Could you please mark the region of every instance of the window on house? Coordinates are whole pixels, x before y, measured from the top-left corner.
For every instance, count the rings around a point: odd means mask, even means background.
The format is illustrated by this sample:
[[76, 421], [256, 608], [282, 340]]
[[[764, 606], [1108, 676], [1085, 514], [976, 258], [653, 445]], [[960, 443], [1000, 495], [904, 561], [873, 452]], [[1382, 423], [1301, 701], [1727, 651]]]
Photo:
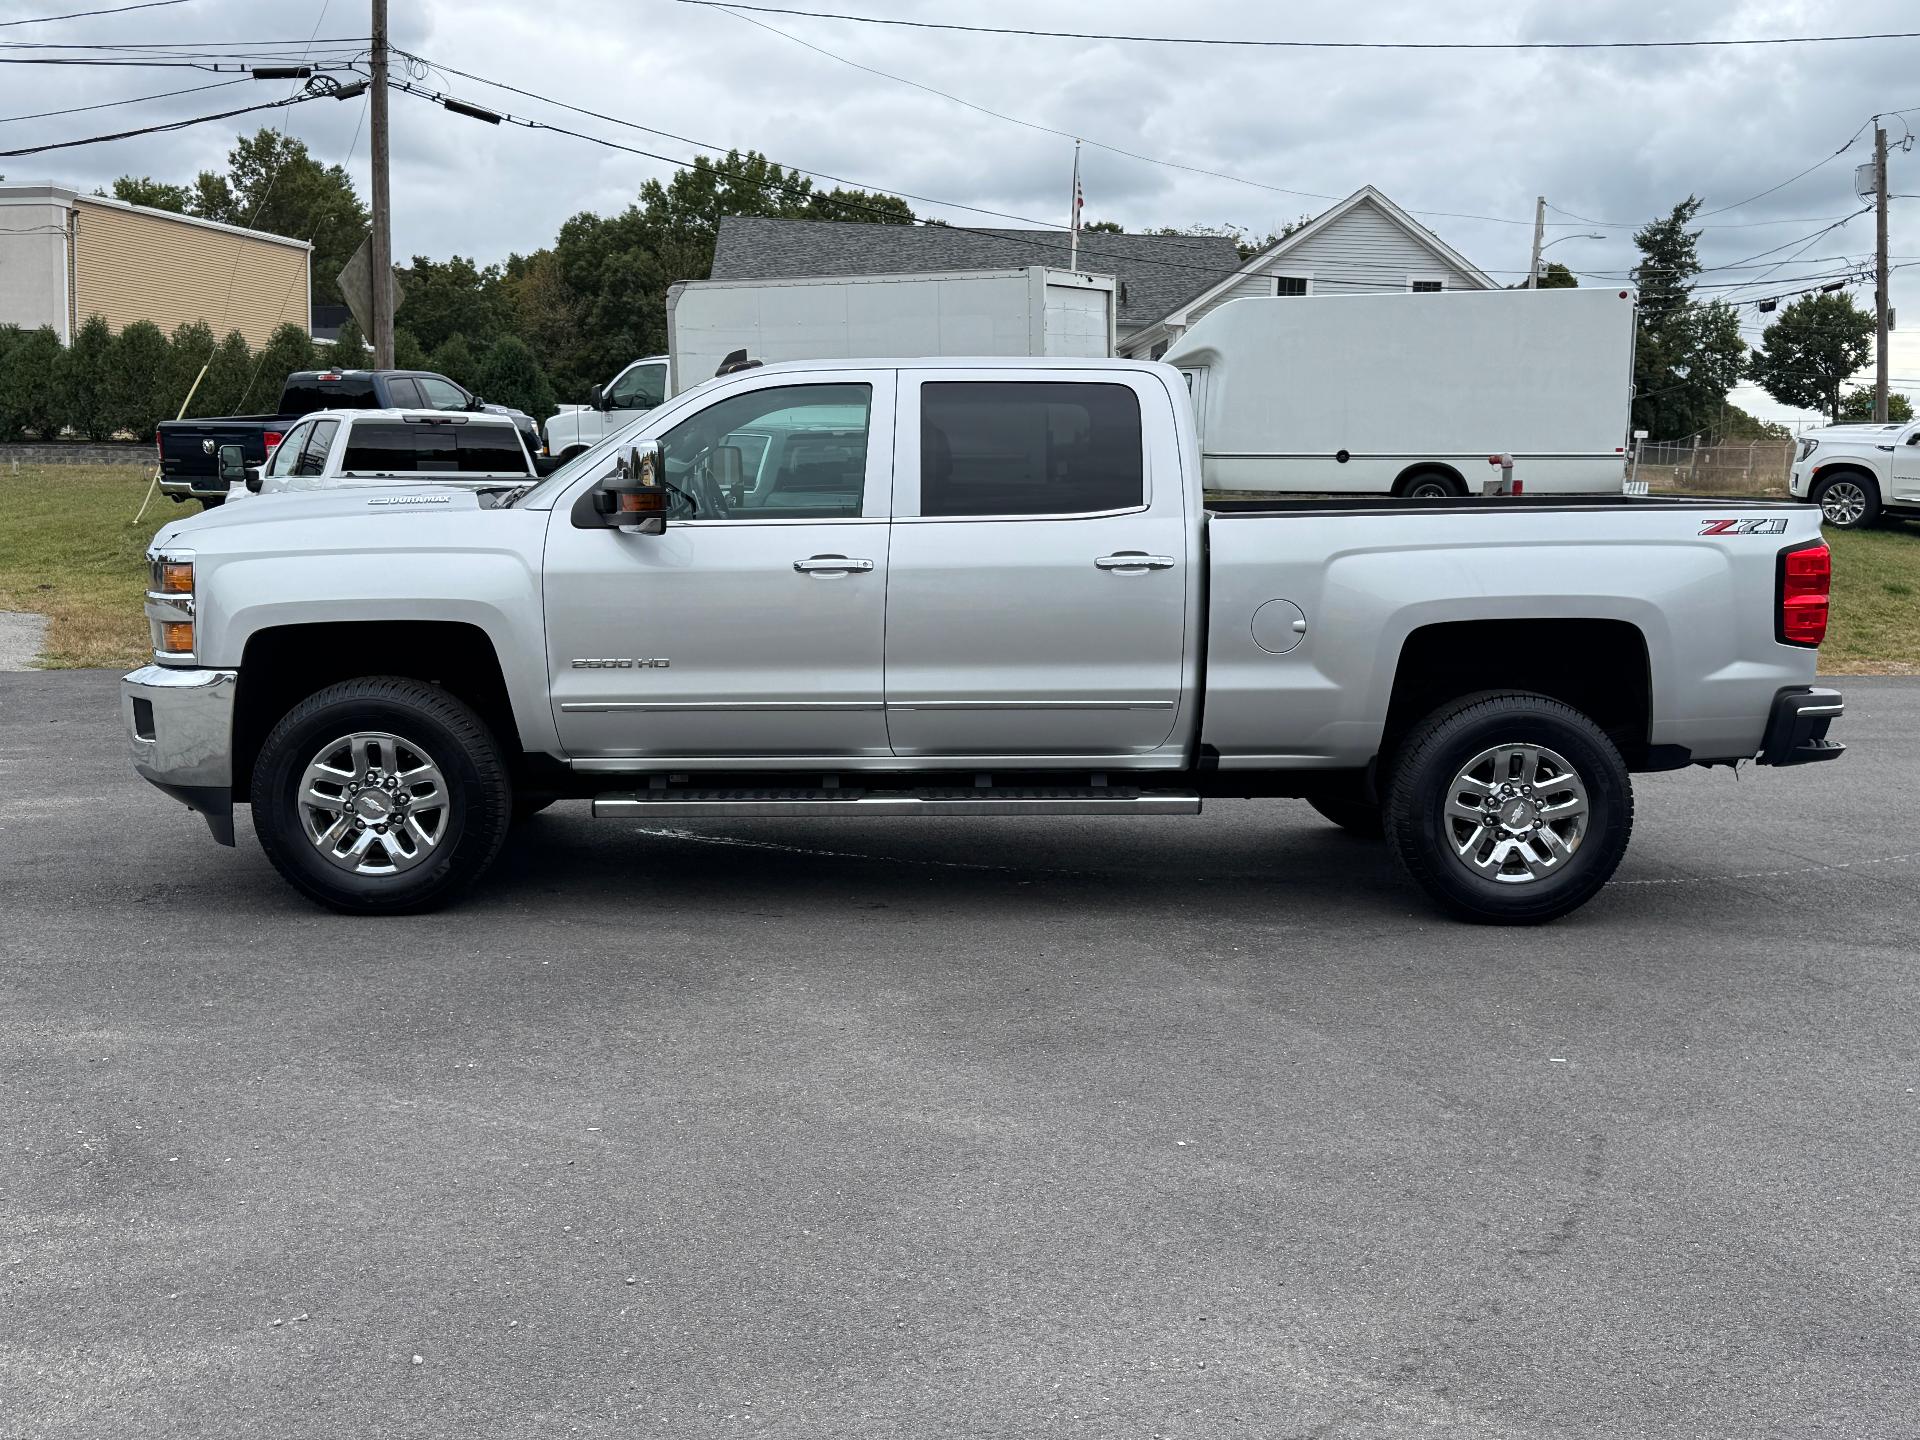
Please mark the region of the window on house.
[[1287, 275], [1276, 275], [1274, 279], [1276, 296], [1307, 296], [1310, 292], [1310, 281], [1308, 277]]
[[1169, 347], [1169, 342], [1162, 341], [1155, 344], [1151, 349], [1149, 358], [1153, 360], [1159, 360], [1165, 355]]
[[1444, 281], [1437, 279], [1410, 279], [1409, 284], [1409, 290], [1414, 293], [1441, 293], [1444, 289]]

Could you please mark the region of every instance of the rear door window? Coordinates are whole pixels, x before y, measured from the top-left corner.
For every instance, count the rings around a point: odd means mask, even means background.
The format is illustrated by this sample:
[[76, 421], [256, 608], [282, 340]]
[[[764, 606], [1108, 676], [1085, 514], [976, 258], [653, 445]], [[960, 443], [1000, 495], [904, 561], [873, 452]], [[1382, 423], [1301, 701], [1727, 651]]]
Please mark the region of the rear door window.
[[289, 381], [282, 393], [280, 415], [303, 415], [324, 409], [378, 408], [379, 404], [372, 376], [343, 376], [331, 379], [309, 377]]
[[356, 424], [350, 432], [341, 471], [346, 474], [373, 475], [428, 473], [457, 473], [461, 468], [453, 426], [444, 424], [428, 425], [385, 421]]
[[1138, 508], [1147, 502], [1139, 399], [1130, 387], [1111, 383], [964, 381], [928, 383], [921, 387], [921, 515], [930, 517], [1092, 514]]
[[391, 408], [428, 408], [415, 381], [409, 377], [392, 377], [386, 382]]
[[469, 424], [457, 427], [457, 449], [461, 472], [507, 475], [527, 475], [530, 471], [516, 432], [512, 426], [495, 424]]

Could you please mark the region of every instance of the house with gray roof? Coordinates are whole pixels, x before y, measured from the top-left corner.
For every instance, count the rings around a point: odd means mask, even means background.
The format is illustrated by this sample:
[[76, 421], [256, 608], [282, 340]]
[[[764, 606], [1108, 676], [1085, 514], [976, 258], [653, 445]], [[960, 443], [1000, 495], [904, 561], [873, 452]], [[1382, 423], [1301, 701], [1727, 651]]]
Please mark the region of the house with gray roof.
[[[1118, 355], [1158, 358], [1187, 327], [1218, 305], [1242, 297], [1499, 288], [1486, 274], [1373, 186], [1366, 186], [1247, 260], [1226, 236], [1081, 233], [1077, 268], [1116, 277]], [[712, 279], [778, 279], [1016, 268], [1035, 265], [1068, 268], [1071, 242], [1064, 231], [782, 219], [730, 216], [720, 220]]]

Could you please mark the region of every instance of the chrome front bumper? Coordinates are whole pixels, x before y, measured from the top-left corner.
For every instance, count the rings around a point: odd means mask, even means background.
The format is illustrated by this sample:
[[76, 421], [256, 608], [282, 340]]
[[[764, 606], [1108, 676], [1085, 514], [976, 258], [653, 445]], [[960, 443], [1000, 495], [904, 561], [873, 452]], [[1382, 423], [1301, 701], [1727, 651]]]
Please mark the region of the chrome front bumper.
[[216, 842], [234, 845], [232, 813], [232, 718], [238, 671], [149, 665], [122, 677], [120, 706], [130, 742], [133, 767], [143, 778], [204, 816]]

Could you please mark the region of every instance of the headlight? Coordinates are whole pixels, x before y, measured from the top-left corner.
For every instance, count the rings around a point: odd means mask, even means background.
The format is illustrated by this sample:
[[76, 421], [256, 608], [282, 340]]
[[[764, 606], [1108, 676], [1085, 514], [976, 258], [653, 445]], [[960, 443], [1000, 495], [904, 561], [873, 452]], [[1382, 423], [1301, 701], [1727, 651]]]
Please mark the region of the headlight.
[[150, 582], [146, 597], [145, 612], [149, 620], [151, 643], [156, 659], [193, 661], [195, 649], [195, 577], [192, 551], [170, 550], [149, 552]]
[[1809, 438], [1801, 440], [1798, 458], [1803, 461], [1811, 457], [1817, 448], [1818, 442], [1813, 439]]

